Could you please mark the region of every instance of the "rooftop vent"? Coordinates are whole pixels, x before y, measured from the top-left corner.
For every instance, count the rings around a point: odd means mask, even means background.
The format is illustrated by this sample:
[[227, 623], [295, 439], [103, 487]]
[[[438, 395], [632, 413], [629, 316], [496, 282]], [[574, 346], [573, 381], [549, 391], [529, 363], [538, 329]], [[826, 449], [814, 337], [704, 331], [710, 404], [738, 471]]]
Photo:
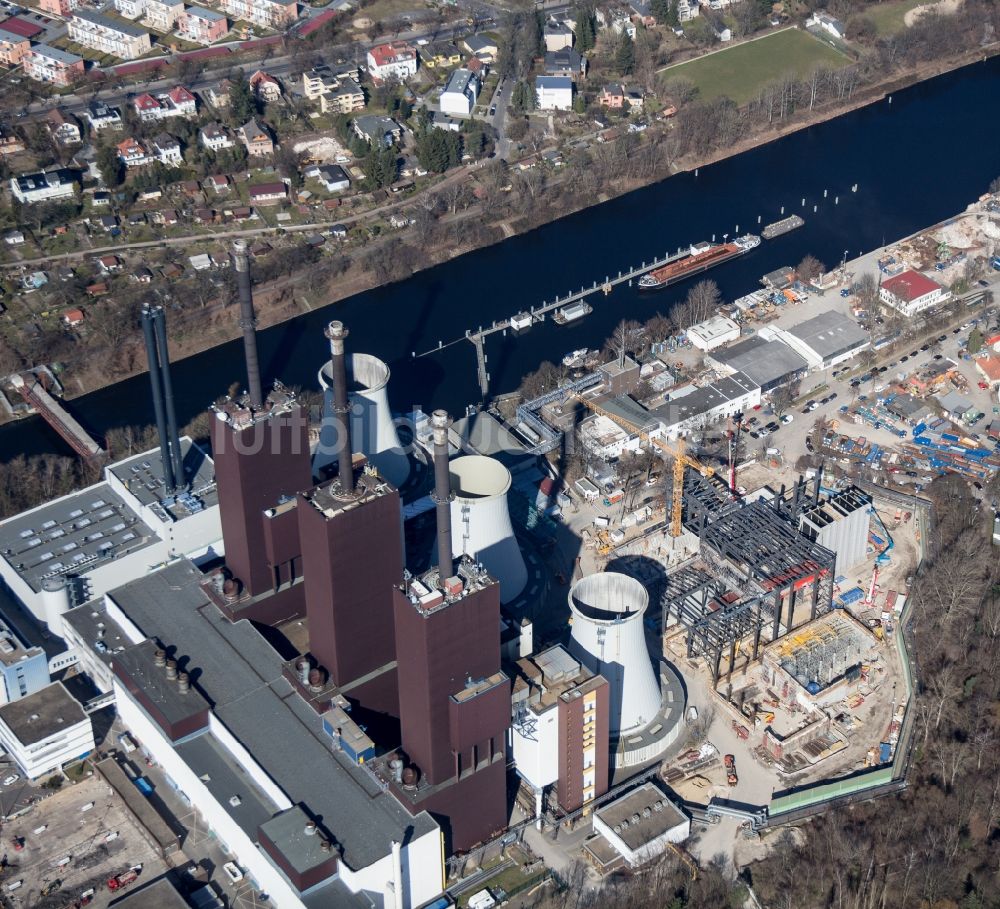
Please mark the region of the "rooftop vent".
[[233, 795], [228, 800], [231, 807], [239, 807], [242, 803], [241, 797], [237, 795]]

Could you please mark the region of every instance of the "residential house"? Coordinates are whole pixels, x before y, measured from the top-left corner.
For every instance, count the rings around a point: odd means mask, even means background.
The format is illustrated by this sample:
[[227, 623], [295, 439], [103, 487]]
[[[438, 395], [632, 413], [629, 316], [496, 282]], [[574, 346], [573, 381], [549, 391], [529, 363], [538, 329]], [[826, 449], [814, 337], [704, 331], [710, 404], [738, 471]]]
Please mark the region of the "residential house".
[[388, 79], [398, 79], [404, 81], [416, 73], [418, 66], [418, 56], [416, 48], [404, 41], [396, 41], [375, 46], [367, 52], [367, 62], [369, 74], [377, 81], [384, 81]]
[[137, 20], [145, 13], [145, 0], [114, 0], [114, 7], [116, 12], [123, 17], [132, 20]]
[[38, 6], [41, 11], [51, 16], [64, 19], [69, 18], [75, 5], [74, 0], [39, 0]]
[[459, 68], [452, 72], [445, 88], [440, 97], [440, 109], [442, 113], [455, 116], [470, 116], [475, 106], [480, 88], [478, 78], [467, 69]]
[[1000, 386], [1000, 360], [995, 353], [990, 352], [985, 355], [977, 358], [975, 364], [977, 370], [983, 378], [984, 381], [992, 390]]
[[187, 7], [178, 17], [177, 34], [183, 39], [206, 46], [225, 38], [229, 32], [229, 25], [225, 14], [199, 6]]
[[732, 32], [730, 28], [721, 23], [710, 24], [710, 28], [717, 40], [722, 43], [726, 43], [732, 40]]
[[22, 140], [18, 137], [16, 133], [0, 124], [0, 156], [6, 156], [18, 154], [24, 152], [25, 146]]
[[375, 115], [366, 115], [353, 119], [352, 124], [352, 129], [358, 137], [370, 145], [379, 143], [387, 147], [399, 142], [402, 137], [402, 127], [389, 117]]
[[97, 263], [101, 272], [108, 275], [117, 273], [121, 271], [123, 266], [122, 260], [117, 255], [106, 255], [98, 258]]
[[206, 178], [203, 185], [217, 194], [228, 192], [231, 181], [227, 175], [219, 174], [213, 175]]
[[71, 328], [75, 328], [81, 325], [85, 319], [85, 315], [82, 309], [78, 308], [73, 308], [63, 312], [63, 321], [66, 326]]
[[574, 46], [574, 34], [571, 28], [564, 22], [551, 19], [546, 22], [543, 31], [543, 37], [547, 53], [557, 51]]
[[365, 95], [359, 83], [347, 78], [334, 90], [320, 95], [320, 109], [323, 114], [329, 112], [343, 114], [348, 114], [363, 110], [366, 105]]
[[317, 100], [325, 93], [333, 90], [338, 86], [339, 81], [329, 66], [321, 63], [302, 74], [302, 86], [303, 94], [307, 100]]
[[287, 199], [287, 187], [283, 182], [278, 181], [263, 184], [253, 185], [249, 187], [249, 200], [252, 204], [261, 205], [275, 205]]
[[572, 78], [575, 82], [577, 77], [586, 75], [587, 59], [574, 49], [570, 47], [555, 51], [546, 52], [544, 59], [544, 75], [549, 76], [562, 76]]
[[843, 23], [834, 17], [824, 12], [815, 12], [806, 22], [807, 27], [816, 28], [839, 40], [843, 40], [846, 36], [846, 29]]
[[153, 279], [153, 273], [147, 266], [140, 266], [132, 273], [131, 278], [138, 283], [145, 284], [150, 284]]
[[486, 35], [479, 34], [466, 37], [463, 42], [468, 51], [479, 59], [488, 64], [495, 63], [498, 52], [498, 45], [496, 40]]
[[319, 165], [308, 168], [303, 175], [318, 180], [328, 192], [340, 192], [350, 188], [350, 180], [343, 168], [337, 165]]
[[186, 88], [178, 85], [167, 92], [154, 95], [145, 92], [133, 99], [133, 106], [140, 119], [145, 122], [167, 119], [173, 117], [195, 117], [197, 113], [197, 101], [194, 95]]
[[274, 77], [261, 69], [252, 74], [248, 81], [249, 86], [253, 91], [258, 99], [266, 103], [272, 103], [278, 101], [282, 96], [282, 90], [280, 82]]
[[249, 155], [253, 157], [272, 155], [274, 151], [274, 143], [268, 131], [254, 119], [238, 129], [239, 137], [246, 147]]
[[48, 112], [44, 118], [46, 127], [56, 144], [64, 147], [80, 143], [83, 139], [79, 125], [74, 116], [65, 114], [58, 108], [54, 108]]
[[536, 105], [539, 110], [571, 110], [573, 101], [573, 80], [567, 77], [537, 76], [536, 81]]
[[98, 52], [115, 56], [127, 60], [137, 59], [152, 50], [149, 32], [138, 27], [90, 10], [76, 9], [68, 24], [69, 37], [73, 41]]
[[599, 104], [604, 107], [614, 110], [620, 109], [624, 106], [625, 96], [625, 92], [620, 84], [615, 83], [604, 86], [598, 98]]
[[200, 132], [199, 139], [202, 145], [214, 152], [234, 147], [235, 143], [228, 129], [218, 122], [213, 122], [203, 127]]
[[183, 0], [145, 0], [145, 15], [144, 24], [157, 31], [164, 33], [168, 33], [174, 30], [180, 17], [184, 10]]
[[882, 282], [879, 288], [879, 296], [882, 301], [907, 316], [912, 316], [951, 297], [951, 293], [936, 282], [917, 271], [907, 270]]
[[218, 86], [209, 89], [208, 94], [208, 99], [210, 104], [217, 109], [227, 108], [230, 103], [230, 93], [232, 86], [232, 82], [228, 79], [223, 79]]
[[649, 3], [644, 0], [630, 0], [629, 5], [632, 12], [631, 17], [633, 21], [642, 25], [647, 28], [653, 27], [656, 23], [656, 19], [651, 10]]
[[22, 175], [11, 178], [10, 184], [13, 195], [19, 202], [27, 204], [75, 196], [79, 177], [78, 173], [67, 168], [58, 168], [50, 171]]
[[111, 193], [103, 190], [94, 191], [91, 197], [91, 203], [93, 207], [108, 207], [111, 203]]
[[152, 151], [156, 159], [162, 163], [169, 166], [173, 166], [181, 164], [183, 160], [180, 142], [174, 137], [165, 133], [160, 133], [152, 142]]
[[[627, 89], [625, 99], [632, 111], [640, 111], [644, 109], [645, 103], [645, 95], [641, 90], [637, 89]], [[668, 118], [676, 114], [676, 109], [668, 105], [660, 113], [663, 118]]]
[[85, 115], [93, 132], [100, 132], [105, 129], [120, 130], [124, 127], [120, 112], [117, 108], [109, 106], [103, 102], [95, 100], [90, 102]]
[[440, 42], [424, 46], [420, 52], [421, 58], [425, 66], [429, 68], [436, 68], [447, 69], [458, 65], [461, 61], [462, 55], [458, 48], [451, 42]]
[[28, 38], [7, 29], [0, 23], [0, 63], [10, 67], [19, 66], [30, 51], [31, 45]]
[[677, 5], [678, 21], [683, 22], [690, 21], [700, 15], [699, 3], [695, 0], [678, 0]]
[[136, 167], [143, 166], [150, 163], [154, 159], [144, 144], [140, 141], [131, 137], [124, 140], [117, 145], [118, 158], [124, 163], [126, 167]]
[[12, 246], [25, 244], [25, 234], [20, 230], [10, 230], [4, 236], [5, 243]]
[[221, 0], [221, 7], [235, 20], [242, 20], [261, 27], [273, 29], [283, 29], [295, 22], [298, 17], [298, 5], [296, 0]]
[[33, 47], [23, 61], [25, 75], [36, 81], [62, 86], [68, 86], [83, 78], [85, 71], [84, 58], [60, 49], [41, 44]]
[[489, 66], [477, 56], [470, 56], [465, 63], [465, 68], [474, 74], [481, 83], [488, 74]]

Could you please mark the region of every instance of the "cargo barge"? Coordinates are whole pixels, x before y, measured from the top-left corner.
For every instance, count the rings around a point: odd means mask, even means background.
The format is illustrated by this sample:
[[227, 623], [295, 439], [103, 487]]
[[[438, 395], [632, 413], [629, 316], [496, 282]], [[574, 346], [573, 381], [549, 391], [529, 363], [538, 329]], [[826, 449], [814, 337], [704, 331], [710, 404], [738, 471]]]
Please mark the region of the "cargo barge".
[[673, 260], [641, 277], [638, 283], [640, 290], [656, 290], [661, 289], [743, 254], [757, 247], [761, 242], [760, 237], [748, 234], [723, 244], [711, 244], [703, 242], [691, 245], [689, 253]]
[[763, 227], [762, 238], [770, 240], [796, 229], [804, 226], [804, 219], [797, 215], [793, 215]]
[[568, 324], [581, 318], [593, 311], [593, 307], [589, 304], [581, 300], [560, 308], [554, 313], [553, 318], [554, 323], [558, 325], [563, 325]]

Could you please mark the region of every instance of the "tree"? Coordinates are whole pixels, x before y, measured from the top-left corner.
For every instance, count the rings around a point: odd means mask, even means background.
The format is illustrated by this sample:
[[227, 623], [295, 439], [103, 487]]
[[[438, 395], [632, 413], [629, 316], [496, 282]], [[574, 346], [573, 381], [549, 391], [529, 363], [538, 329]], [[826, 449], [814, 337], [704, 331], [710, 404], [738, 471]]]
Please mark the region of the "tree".
[[235, 123], [243, 125], [258, 114], [256, 98], [242, 69], [237, 69], [231, 81], [230, 98], [230, 110]]
[[721, 294], [716, 283], [710, 279], [705, 279], [694, 285], [689, 291], [685, 301], [692, 324], [703, 321], [711, 316], [717, 309], [721, 302]]
[[367, 185], [371, 189], [378, 189], [388, 186], [396, 180], [398, 164], [397, 155], [395, 148], [376, 145], [371, 146], [362, 163], [362, 167]]
[[615, 63], [618, 70], [623, 75], [631, 75], [635, 66], [635, 49], [632, 41], [627, 32], [623, 32], [615, 55]]
[[821, 276], [826, 270], [825, 265], [814, 256], [808, 253], [801, 261], [796, 269], [797, 274], [802, 281], [807, 283]]
[[983, 346], [984, 339], [982, 333], [978, 327], [975, 327], [970, 334], [967, 345], [968, 353], [972, 355], [979, 353]]
[[284, 142], [277, 151], [275, 157], [275, 164], [282, 175], [288, 179], [292, 190], [301, 187], [303, 181], [300, 166], [301, 162], [299, 153], [295, 152], [291, 142]]
[[104, 184], [110, 189], [116, 188], [122, 184], [124, 177], [124, 166], [114, 146], [108, 145], [103, 145], [97, 150], [96, 162]]
[[608, 347], [615, 357], [620, 367], [624, 365], [625, 358], [628, 353], [638, 354], [644, 346], [646, 339], [645, 330], [639, 323], [633, 320], [622, 320], [616, 327], [608, 341]]
[[432, 172], [441, 173], [460, 163], [462, 153], [460, 136], [455, 132], [432, 128], [425, 131], [417, 140], [416, 150], [418, 159], [422, 167]]
[[575, 39], [576, 49], [582, 54], [594, 48], [596, 41], [596, 33], [593, 8], [587, 5], [581, 5], [576, 8], [574, 19], [576, 24]]
[[780, 418], [785, 411], [792, 405], [798, 393], [798, 387], [797, 383], [790, 383], [778, 387], [772, 392], [770, 401], [772, 410], [775, 416]]
[[523, 113], [534, 109], [536, 98], [534, 90], [530, 83], [522, 80], [517, 82], [512, 91], [511, 100], [511, 104], [516, 113]]
[[650, 7], [651, 11], [659, 24], [673, 27], [679, 25], [679, 19], [677, 7], [677, 0], [653, 0]]

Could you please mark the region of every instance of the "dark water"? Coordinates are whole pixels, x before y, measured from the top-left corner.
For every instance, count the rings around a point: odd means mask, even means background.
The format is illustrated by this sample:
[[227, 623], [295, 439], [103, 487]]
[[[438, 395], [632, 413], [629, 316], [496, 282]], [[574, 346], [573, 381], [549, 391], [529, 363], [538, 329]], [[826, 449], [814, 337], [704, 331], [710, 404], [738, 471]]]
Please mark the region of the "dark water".
[[[980, 195], [1000, 172], [1000, 57], [909, 88], [881, 102], [692, 173], [686, 173], [415, 275], [405, 282], [366, 292], [262, 332], [258, 343], [266, 381], [279, 376], [285, 383], [317, 388], [316, 374], [327, 354], [322, 329], [331, 318], [342, 319], [351, 331], [350, 349], [372, 353], [389, 362], [392, 372], [390, 395], [395, 410], [444, 407], [457, 414], [478, 397], [473, 346], [465, 342], [424, 357], [411, 356], [463, 335], [466, 329], [484, 325], [694, 241], [753, 230], [780, 217], [780, 209], [804, 214], [806, 227], [761, 246], [747, 255], [710, 272], [729, 301], [758, 287], [760, 275], [813, 253], [828, 265], [869, 250], [955, 214]], [[595, 312], [572, 326], [539, 325], [519, 338], [493, 336], [486, 345], [493, 394], [514, 389], [526, 372], [575, 348], [599, 346], [622, 317], [645, 320], [685, 296], [689, 282], [658, 294], [642, 295], [627, 286], [595, 301]], [[240, 342], [233, 342], [173, 364], [178, 420], [183, 424], [236, 381], [245, 381]], [[96, 434], [127, 423], [153, 423], [145, 374], [72, 401], [73, 412]], [[0, 461], [22, 452], [67, 451], [42, 420], [34, 419], [0, 428]]]

